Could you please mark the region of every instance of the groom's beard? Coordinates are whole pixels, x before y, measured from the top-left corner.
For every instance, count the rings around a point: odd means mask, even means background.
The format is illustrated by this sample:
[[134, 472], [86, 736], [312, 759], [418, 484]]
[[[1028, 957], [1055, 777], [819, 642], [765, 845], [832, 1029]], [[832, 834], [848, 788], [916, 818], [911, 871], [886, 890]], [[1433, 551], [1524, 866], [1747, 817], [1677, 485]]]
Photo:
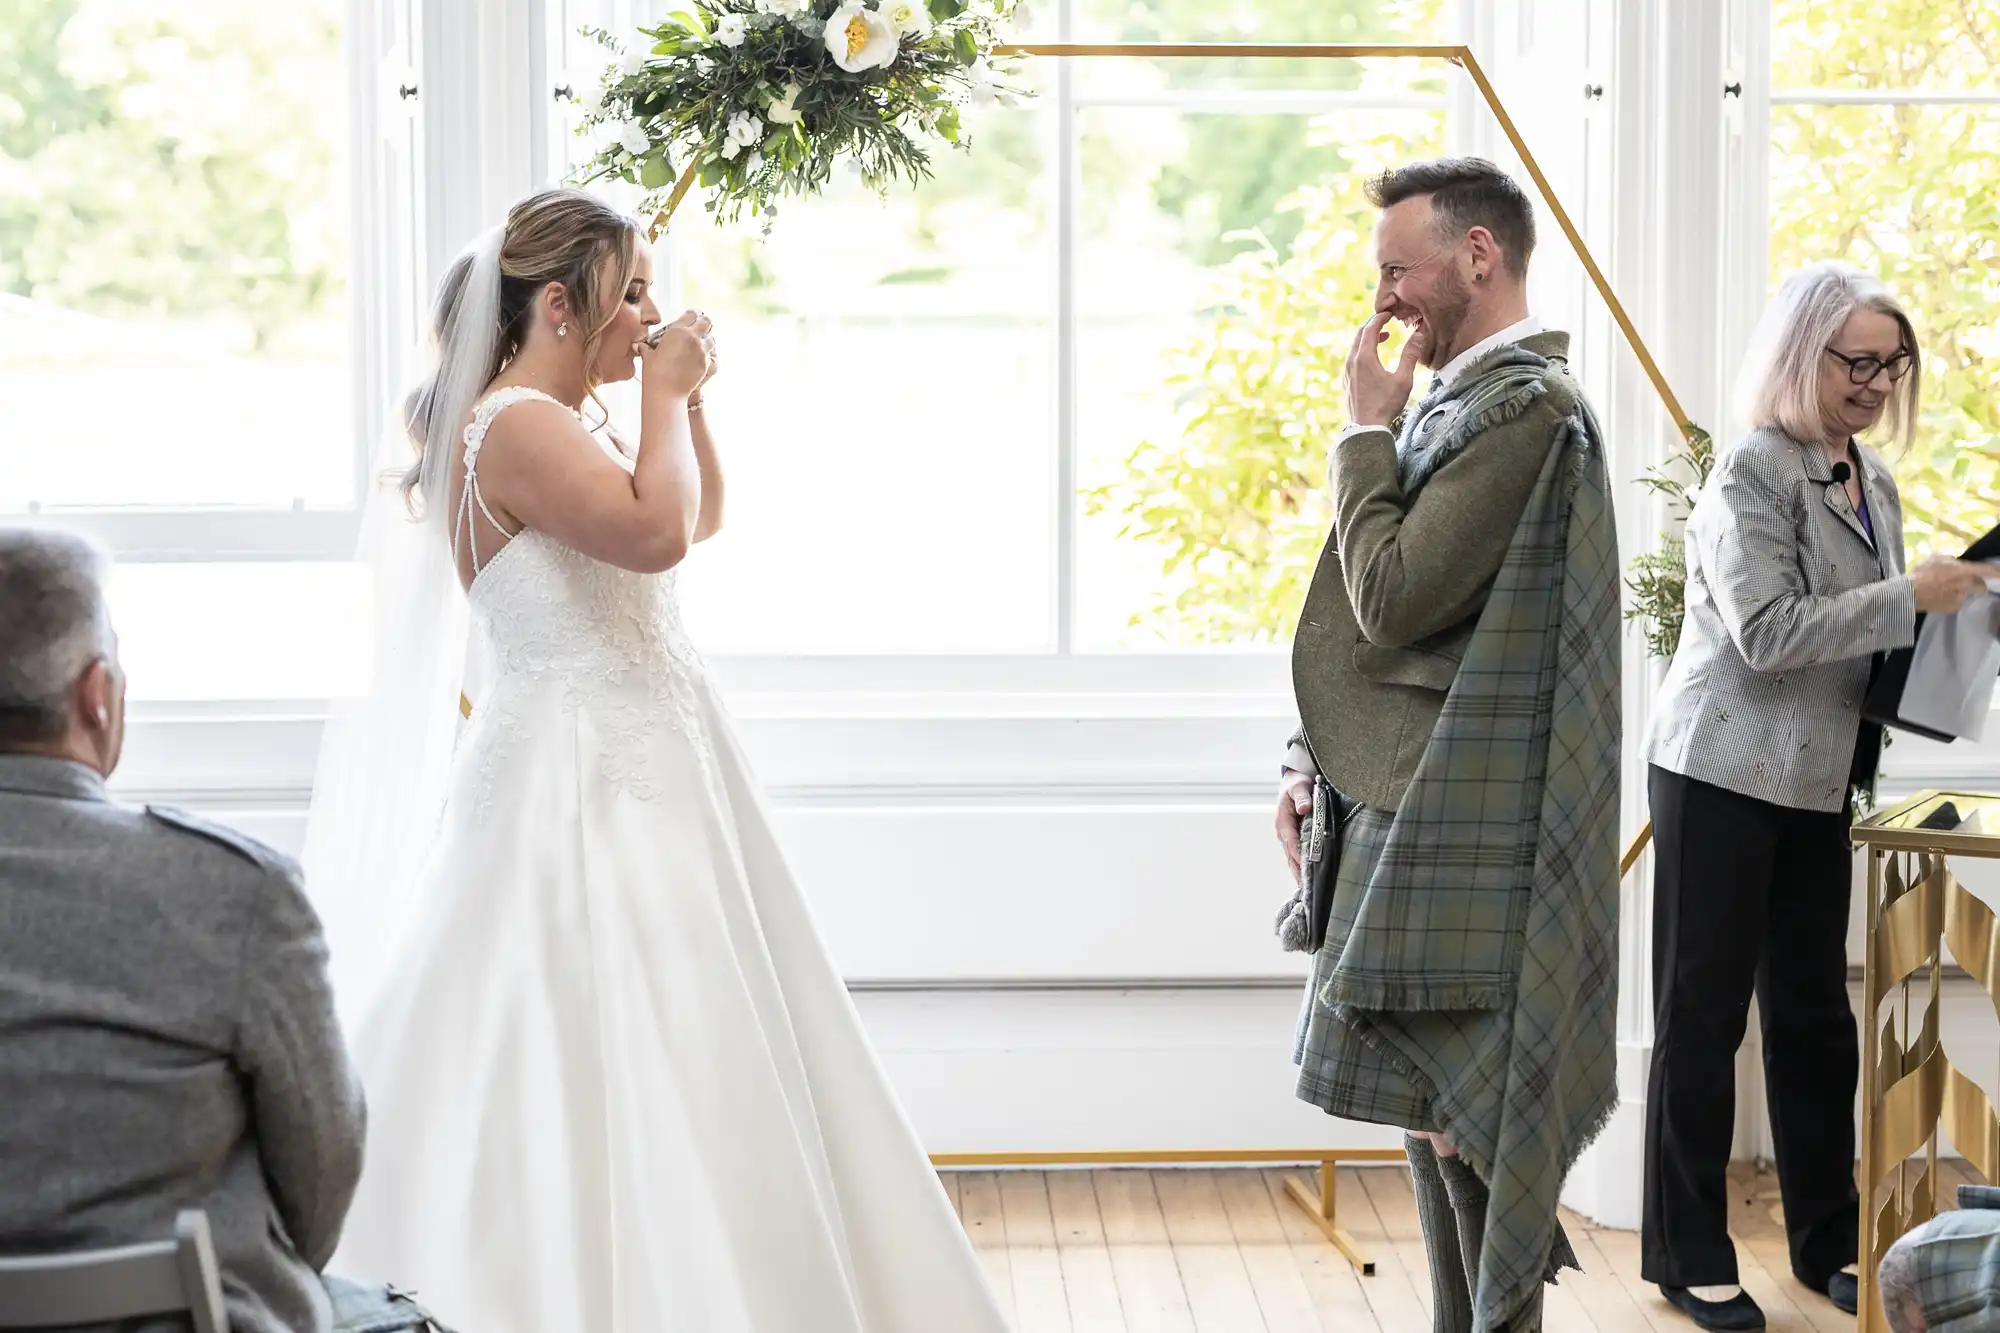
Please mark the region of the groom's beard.
[[1427, 309], [1421, 312], [1429, 334], [1428, 344], [1419, 355], [1419, 364], [1433, 371], [1448, 363], [1461, 350], [1460, 339], [1472, 302], [1471, 289], [1455, 273], [1447, 271], [1439, 277]]

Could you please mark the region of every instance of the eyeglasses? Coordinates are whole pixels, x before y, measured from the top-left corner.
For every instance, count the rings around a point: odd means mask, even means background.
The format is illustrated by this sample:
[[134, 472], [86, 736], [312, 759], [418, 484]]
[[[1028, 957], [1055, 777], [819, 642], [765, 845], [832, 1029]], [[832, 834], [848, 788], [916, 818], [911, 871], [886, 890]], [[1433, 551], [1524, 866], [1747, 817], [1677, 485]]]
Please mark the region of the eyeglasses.
[[1409, 264], [1392, 264], [1381, 266], [1380, 277], [1382, 282], [1389, 285], [1399, 284], [1410, 273], [1426, 264], [1451, 247], [1447, 246], [1440, 246], [1422, 258]]
[[1851, 383], [1865, 386], [1886, 370], [1891, 383], [1898, 382], [1908, 374], [1913, 364], [1913, 357], [1908, 350], [1900, 350], [1886, 361], [1870, 356], [1851, 357], [1828, 347], [1827, 353], [1847, 366]]

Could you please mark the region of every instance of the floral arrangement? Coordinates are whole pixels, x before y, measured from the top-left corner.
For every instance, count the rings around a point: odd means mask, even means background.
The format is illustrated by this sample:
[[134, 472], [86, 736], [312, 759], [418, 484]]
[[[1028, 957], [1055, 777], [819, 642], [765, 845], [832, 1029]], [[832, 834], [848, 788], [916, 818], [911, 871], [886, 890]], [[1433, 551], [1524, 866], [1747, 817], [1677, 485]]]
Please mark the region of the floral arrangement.
[[722, 220], [736, 220], [746, 208], [770, 225], [779, 197], [817, 193], [841, 163], [880, 193], [898, 178], [913, 184], [930, 174], [930, 141], [966, 148], [963, 107], [1015, 101], [1024, 92], [1007, 84], [1013, 68], [993, 61], [1003, 25], [1026, 22], [1021, 0], [697, 0], [659, 26], [639, 30], [649, 45], [624, 52], [609, 32], [586, 28], [586, 33], [619, 53], [580, 129], [607, 137], [604, 146], [576, 175], [580, 184], [611, 177], [645, 188], [656, 237], [694, 184], [710, 191], [705, 208]]

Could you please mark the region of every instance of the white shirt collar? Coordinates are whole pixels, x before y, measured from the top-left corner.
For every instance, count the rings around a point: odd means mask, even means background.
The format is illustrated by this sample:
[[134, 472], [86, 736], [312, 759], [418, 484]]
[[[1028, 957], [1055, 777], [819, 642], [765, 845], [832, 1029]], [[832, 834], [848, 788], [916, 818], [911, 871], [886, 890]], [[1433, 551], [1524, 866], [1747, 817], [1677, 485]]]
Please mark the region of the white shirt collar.
[[1538, 317], [1530, 316], [1493, 334], [1461, 352], [1437, 372], [1438, 382], [1448, 386], [1474, 360], [1500, 347], [1522, 341], [1544, 331], [1544, 327]]

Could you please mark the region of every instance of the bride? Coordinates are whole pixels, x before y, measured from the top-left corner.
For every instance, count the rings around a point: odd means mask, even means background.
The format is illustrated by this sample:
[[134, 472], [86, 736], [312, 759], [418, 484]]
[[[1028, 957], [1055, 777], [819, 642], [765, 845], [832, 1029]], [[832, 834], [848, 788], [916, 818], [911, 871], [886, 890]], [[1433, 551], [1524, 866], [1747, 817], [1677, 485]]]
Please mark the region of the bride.
[[[407, 426], [422, 455], [404, 485], [423, 522], [372, 516], [382, 631], [375, 693], [329, 727], [306, 851], [347, 984], [370, 995], [357, 1049], [372, 1113], [366, 1170], [336, 1263], [344, 1272], [398, 1283], [466, 1333], [998, 1333], [1006, 1327], [950, 1205], [892, 1093], [776, 843], [759, 788], [675, 606], [674, 567], [721, 522], [723, 482], [701, 395], [717, 364], [710, 321], [689, 311], [649, 346], [651, 259], [634, 222], [586, 193], [536, 193], [450, 268], [435, 303], [438, 367], [407, 404]], [[597, 385], [638, 374], [643, 396], [636, 444], [602, 443], [581, 412]], [[487, 682], [462, 734], [453, 736], [464, 603], [487, 660]]]

